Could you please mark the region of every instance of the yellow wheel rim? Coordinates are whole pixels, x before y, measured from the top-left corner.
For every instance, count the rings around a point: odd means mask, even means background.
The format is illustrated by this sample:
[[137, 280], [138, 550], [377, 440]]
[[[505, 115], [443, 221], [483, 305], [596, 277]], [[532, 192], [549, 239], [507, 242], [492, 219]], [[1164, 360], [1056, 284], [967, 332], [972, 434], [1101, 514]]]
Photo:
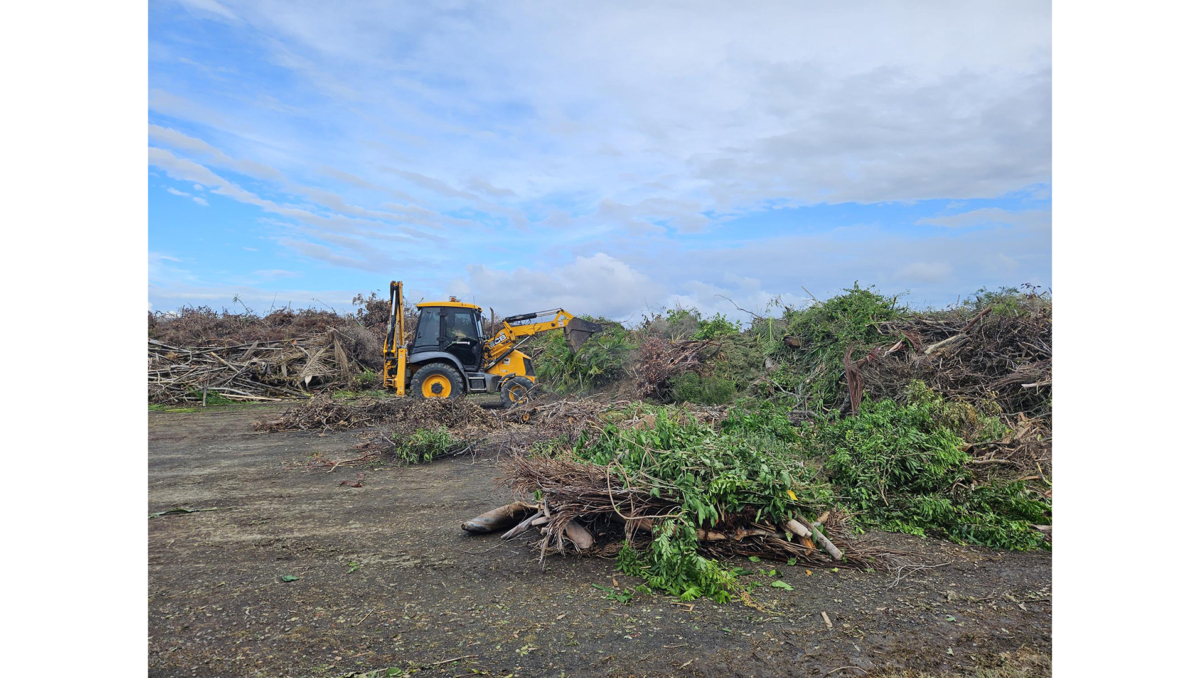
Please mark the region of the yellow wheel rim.
[[449, 379], [445, 375], [435, 374], [426, 378], [421, 385], [422, 395], [426, 398], [448, 398], [451, 393], [451, 384]]
[[526, 399], [528, 391], [525, 387], [514, 384], [508, 391], [508, 396], [511, 402], [516, 403], [520, 403]]

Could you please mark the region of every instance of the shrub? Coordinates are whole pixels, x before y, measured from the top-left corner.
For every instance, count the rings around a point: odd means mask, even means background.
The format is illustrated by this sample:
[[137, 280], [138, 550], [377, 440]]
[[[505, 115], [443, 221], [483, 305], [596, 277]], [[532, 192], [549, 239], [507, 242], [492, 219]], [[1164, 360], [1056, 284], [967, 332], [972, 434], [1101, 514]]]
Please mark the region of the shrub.
[[352, 379], [351, 386], [355, 389], [361, 391], [371, 390], [383, 384], [378, 373], [373, 370], [367, 369], [361, 372]]
[[399, 462], [405, 464], [426, 463], [451, 452], [458, 442], [449, 432], [445, 425], [430, 429], [426, 428], [419, 428], [407, 437], [396, 436], [394, 439], [397, 444], [395, 453]]

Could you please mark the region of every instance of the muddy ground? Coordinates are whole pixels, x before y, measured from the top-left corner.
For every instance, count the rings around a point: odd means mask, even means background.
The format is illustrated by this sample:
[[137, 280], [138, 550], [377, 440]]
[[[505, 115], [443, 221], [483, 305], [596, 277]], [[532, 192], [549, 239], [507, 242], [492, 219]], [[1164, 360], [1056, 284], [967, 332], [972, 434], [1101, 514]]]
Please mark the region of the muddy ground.
[[[958, 674], [993, 676], [1049, 675], [1051, 647], [1051, 554], [1008, 553], [886, 534], [886, 544], [913, 552], [930, 569], [897, 573], [811, 570], [777, 565], [792, 591], [764, 586], [753, 592], [760, 610], [736, 602], [724, 606], [636, 593], [628, 606], [592, 585], [633, 589], [638, 581], [617, 573], [609, 560], [553, 557], [541, 572], [534, 551], [495, 536], [466, 536], [459, 523], [504, 502], [509, 495], [494, 485], [494, 453], [410, 467], [311, 469], [307, 463], [317, 452], [335, 460], [351, 456], [361, 433], [255, 433], [251, 423], [279, 415], [278, 405], [149, 414], [149, 513], [182, 506], [220, 509], [149, 519], [148, 669], [151, 676], [339, 676], [394, 666], [430, 676], [642, 676], [832, 676]], [[777, 566], [743, 560], [738, 565], [757, 571]], [[747, 579], [767, 584], [777, 578], [760, 574]], [[351, 487], [360, 472], [363, 487]]]

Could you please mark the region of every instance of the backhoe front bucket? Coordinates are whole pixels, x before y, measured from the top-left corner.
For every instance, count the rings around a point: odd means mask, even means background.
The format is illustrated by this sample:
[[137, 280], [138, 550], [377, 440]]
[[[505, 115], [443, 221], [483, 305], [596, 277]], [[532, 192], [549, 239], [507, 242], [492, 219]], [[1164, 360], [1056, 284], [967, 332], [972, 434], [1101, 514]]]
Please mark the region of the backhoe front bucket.
[[565, 339], [573, 352], [577, 352], [584, 343], [594, 334], [603, 331], [602, 325], [577, 318], [572, 318], [564, 328]]

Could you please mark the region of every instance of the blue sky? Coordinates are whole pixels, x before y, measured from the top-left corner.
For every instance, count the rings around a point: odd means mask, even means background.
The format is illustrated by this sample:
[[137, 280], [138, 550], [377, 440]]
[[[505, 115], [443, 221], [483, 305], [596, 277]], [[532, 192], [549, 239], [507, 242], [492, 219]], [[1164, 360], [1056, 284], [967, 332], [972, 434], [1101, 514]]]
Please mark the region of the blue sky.
[[848, 7], [811, 3], [504, 3], [284, 2], [217, 0], [151, 2], [149, 30], [149, 304], [154, 311], [194, 304], [267, 311], [272, 305], [348, 307], [351, 297], [402, 278], [412, 299], [456, 294], [504, 313], [555, 307], [632, 321], [648, 309], [681, 304], [712, 311], [764, 310], [773, 297], [796, 307], [860, 281], [919, 305], [943, 305], [986, 285], [1051, 284], [1050, 3], [861, 3]]

